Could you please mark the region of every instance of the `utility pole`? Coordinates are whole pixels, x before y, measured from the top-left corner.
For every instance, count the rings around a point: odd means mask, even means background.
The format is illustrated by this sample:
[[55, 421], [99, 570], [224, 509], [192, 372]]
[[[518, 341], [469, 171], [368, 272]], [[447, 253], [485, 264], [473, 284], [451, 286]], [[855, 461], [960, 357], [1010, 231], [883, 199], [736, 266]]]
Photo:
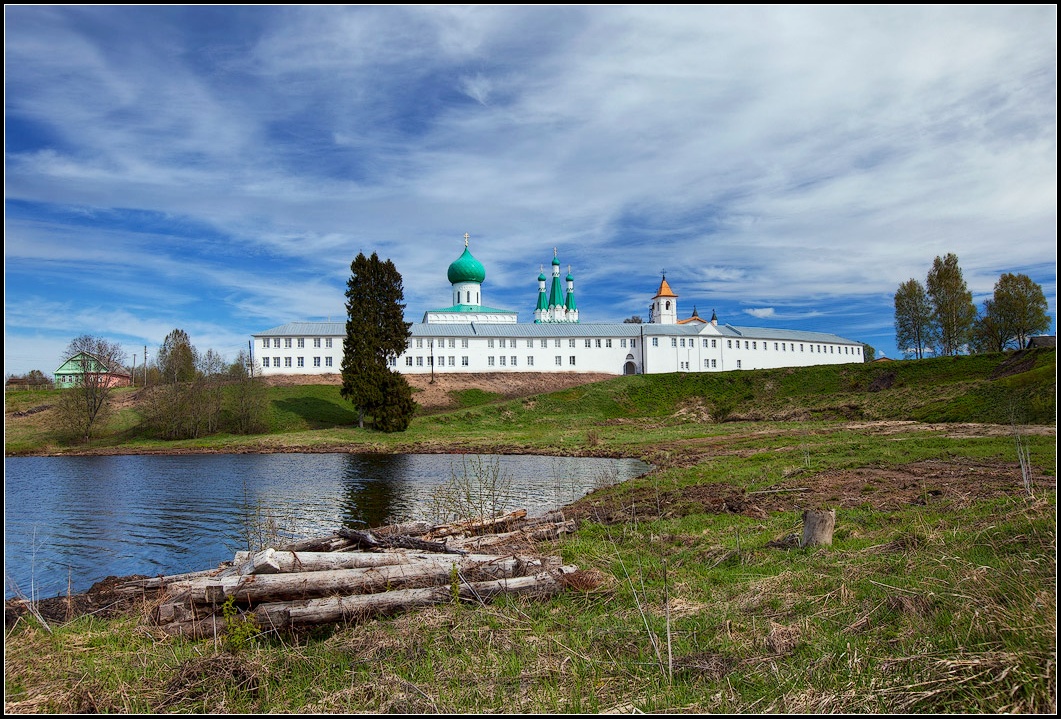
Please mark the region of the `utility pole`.
[[430, 355], [431, 373], [431, 377], [430, 384], [434, 384], [434, 350], [434, 342], [433, 338], [429, 340]]
[[253, 380], [253, 353], [252, 340], [248, 340], [248, 367], [250, 376]]
[[136, 372], [135, 368], [136, 364], [136, 358], [137, 356], [134, 352], [133, 356], [132, 377], [132, 384], [135, 388], [135, 380]]
[[144, 347], [144, 356], [143, 354], [144, 362], [144, 387], [147, 388], [147, 355], [146, 344]]

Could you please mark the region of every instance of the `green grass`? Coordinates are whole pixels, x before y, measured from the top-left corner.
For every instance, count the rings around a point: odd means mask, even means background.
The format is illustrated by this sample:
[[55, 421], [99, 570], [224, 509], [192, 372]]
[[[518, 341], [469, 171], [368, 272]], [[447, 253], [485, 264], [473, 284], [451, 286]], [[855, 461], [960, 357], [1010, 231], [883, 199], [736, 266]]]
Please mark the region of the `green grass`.
[[497, 401], [500, 397], [496, 393], [486, 392], [482, 390], [474, 388], [469, 389], [453, 391], [449, 394], [456, 400], [458, 408], [464, 408], [478, 406]]
[[[635, 452], [637, 445], [711, 432], [710, 423], [751, 421], [814, 422], [901, 420], [927, 422], [984, 422], [1000, 424], [1053, 424], [1056, 417], [1056, 355], [1052, 349], [1014, 353], [948, 357], [923, 360], [735, 372], [625, 376], [530, 398], [506, 400], [474, 388], [454, 393], [458, 408], [436, 413], [419, 413], [406, 432], [390, 436], [371, 430], [370, 417], [365, 430], [358, 430], [356, 412], [339, 394], [338, 386], [310, 385], [269, 388], [269, 433], [247, 437], [220, 436], [180, 442], [157, 442], [139, 428], [139, 415], [133, 407], [115, 413], [111, 423], [86, 449], [206, 448], [272, 446], [370, 445], [375, 448], [407, 448], [414, 444], [447, 442], [461, 448], [505, 436], [505, 442], [521, 449], [552, 447], [570, 452], [605, 444], [624, 452]], [[35, 421], [6, 422], [5, 451], [8, 455], [58, 451], [64, 446], [45, 423], [49, 413], [43, 411]], [[6, 415], [54, 403], [57, 390], [6, 393]], [[1024, 362], [1023, 372], [994, 379], [1004, 368]], [[629, 422], [637, 423], [647, 442], [641, 442], [631, 434]]]

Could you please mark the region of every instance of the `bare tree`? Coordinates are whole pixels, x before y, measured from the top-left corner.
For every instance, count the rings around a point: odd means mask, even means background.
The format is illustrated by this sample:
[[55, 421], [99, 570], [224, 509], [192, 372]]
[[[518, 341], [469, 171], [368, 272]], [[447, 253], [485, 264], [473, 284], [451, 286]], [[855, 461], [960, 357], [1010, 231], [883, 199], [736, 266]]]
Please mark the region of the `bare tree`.
[[166, 439], [185, 439], [199, 437], [203, 432], [207, 404], [200, 370], [201, 358], [184, 329], [174, 329], [166, 337], [158, 352], [157, 359], [160, 383], [142, 395], [140, 410], [146, 425]]
[[122, 383], [126, 356], [120, 345], [98, 337], [83, 335], [71, 341], [66, 350], [67, 361], [73, 360], [78, 366], [78, 373], [75, 377], [75, 384], [61, 394], [57, 407], [57, 418], [61, 429], [85, 442], [90, 439], [93, 431], [104, 422], [111, 408], [111, 399], [114, 388]]
[[199, 357], [197, 378], [195, 382], [196, 388], [197, 422], [207, 434], [211, 434], [218, 431], [220, 425], [226, 376], [228, 368], [222, 356], [213, 350], [209, 349]]
[[233, 424], [233, 431], [240, 434], [249, 434], [264, 431], [267, 427], [267, 419], [268, 403], [267, 388], [262, 378], [260, 369], [248, 353], [241, 350], [236, 361], [229, 369], [229, 378], [232, 383], [228, 396], [228, 404]]

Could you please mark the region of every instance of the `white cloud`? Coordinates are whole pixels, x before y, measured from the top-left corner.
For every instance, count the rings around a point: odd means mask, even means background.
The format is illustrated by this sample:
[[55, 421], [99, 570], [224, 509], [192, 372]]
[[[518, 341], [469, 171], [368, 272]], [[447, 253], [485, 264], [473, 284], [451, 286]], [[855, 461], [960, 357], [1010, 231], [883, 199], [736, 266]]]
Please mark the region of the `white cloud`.
[[773, 317], [775, 313], [774, 308], [755, 308], [753, 309], [748, 309], [744, 310], [745, 313], [759, 319], [763, 319]]
[[[53, 278], [57, 289], [95, 294], [104, 286], [126, 307], [137, 297], [153, 298], [160, 328], [189, 311], [237, 337], [299, 316], [341, 313], [348, 265], [359, 250], [392, 258], [403, 274], [410, 317], [446, 301], [445, 267], [461, 252], [464, 231], [487, 269], [490, 302], [530, 313], [539, 265], [550, 261], [553, 246], [574, 269], [581, 311], [588, 321], [619, 320], [644, 310], [664, 268], [685, 306], [795, 323], [816, 314], [830, 318], [839, 334], [875, 327], [890, 343], [891, 297], [900, 281], [924, 277], [935, 255], [956, 252], [974, 293], [989, 292], [999, 272], [1032, 269], [1056, 305], [1056, 10], [1055, 6], [821, 7], [666, 6], [264, 7], [238, 17], [238, 8], [75, 8], [26, 6], [6, 9], [7, 193], [9, 213], [5, 251], [9, 276]], [[48, 287], [29, 293], [16, 282], [7, 289], [9, 305], [53, 298]], [[876, 323], [851, 313], [865, 301], [876, 307]], [[97, 217], [96, 223], [73, 222], [75, 210]], [[227, 21], [226, 32], [204, 33], [201, 27]]]

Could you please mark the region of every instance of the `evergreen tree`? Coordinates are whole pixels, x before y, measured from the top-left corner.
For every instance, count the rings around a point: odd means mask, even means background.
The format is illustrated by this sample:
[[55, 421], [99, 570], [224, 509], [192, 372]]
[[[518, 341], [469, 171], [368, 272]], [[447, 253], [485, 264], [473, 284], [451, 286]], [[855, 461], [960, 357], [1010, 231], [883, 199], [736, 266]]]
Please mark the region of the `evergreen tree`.
[[927, 278], [927, 292], [932, 302], [933, 320], [939, 343], [939, 347], [941, 355], [958, 355], [970, 341], [973, 327], [977, 314], [976, 308], [972, 301], [972, 294], [968, 289], [961, 272], [956, 254], [950, 253], [943, 258], [937, 256]]
[[403, 431], [407, 429], [416, 408], [412, 395], [412, 389], [405, 378], [399, 373], [385, 368], [383, 373], [380, 377], [380, 393], [382, 400], [378, 405], [369, 407], [368, 411], [373, 417], [376, 428], [384, 432], [392, 432]]
[[926, 350], [931, 349], [934, 343], [934, 335], [931, 303], [923, 285], [914, 278], [900, 285], [894, 297], [896, 340], [897, 347], [907, 356], [913, 356], [918, 359], [923, 358]]
[[390, 260], [381, 261], [375, 252], [368, 258], [360, 252], [352, 263], [346, 296], [347, 319], [343, 361], [341, 371], [343, 380], [341, 396], [352, 402], [359, 412], [359, 426], [363, 427], [365, 413], [372, 415], [379, 430], [386, 431], [402, 431], [407, 427], [415, 406], [411, 399], [411, 389], [405, 379], [388, 368], [389, 363], [407, 348], [411, 324], [404, 321], [404, 299], [401, 275]]

